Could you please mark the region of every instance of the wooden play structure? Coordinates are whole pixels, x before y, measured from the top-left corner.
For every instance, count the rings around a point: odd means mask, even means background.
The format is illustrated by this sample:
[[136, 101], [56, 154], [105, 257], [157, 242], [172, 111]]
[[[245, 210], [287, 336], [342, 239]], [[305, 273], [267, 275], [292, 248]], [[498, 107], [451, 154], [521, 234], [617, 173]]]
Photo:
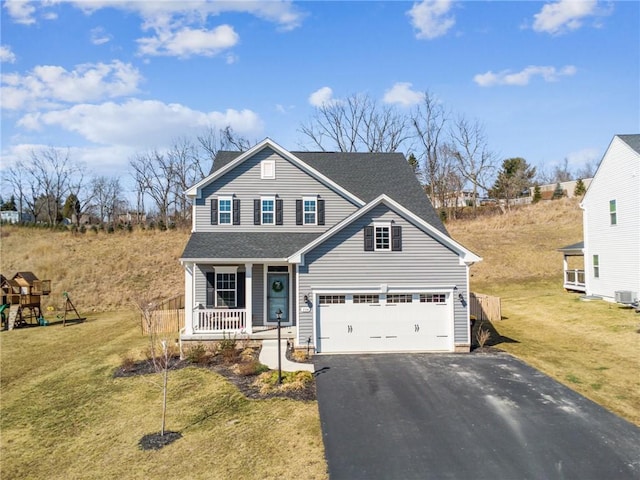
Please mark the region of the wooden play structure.
[[2, 293], [2, 303], [0, 309], [0, 313], [2, 320], [3, 328], [9, 330], [19, 327], [28, 326], [31, 324], [39, 324], [44, 321], [42, 313], [41, 298], [50, 294], [51, 290], [51, 280], [40, 280], [31, 272], [18, 272], [10, 279], [1, 274], [0, 279], [0, 286]]
[[[81, 317], [76, 308], [73, 304], [67, 292], [63, 292], [63, 296], [65, 299], [65, 307], [63, 316], [59, 315], [58, 314], [58, 318], [62, 318], [63, 326], [66, 326], [67, 321], [82, 322], [87, 319], [85, 317]], [[68, 313], [72, 311], [76, 314], [76, 318], [68, 318]]]

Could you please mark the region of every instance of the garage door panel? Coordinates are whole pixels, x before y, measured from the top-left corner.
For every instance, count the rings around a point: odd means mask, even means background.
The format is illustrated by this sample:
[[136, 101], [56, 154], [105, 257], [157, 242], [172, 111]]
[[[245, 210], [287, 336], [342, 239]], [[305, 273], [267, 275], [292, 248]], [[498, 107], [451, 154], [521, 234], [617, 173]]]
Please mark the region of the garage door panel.
[[378, 303], [352, 303], [353, 295], [345, 294], [346, 302], [324, 305], [318, 303], [316, 325], [318, 336], [318, 348], [320, 352], [354, 352], [369, 351], [373, 352], [392, 351], [450, 351], [453, 343], [451, 337], [453, 329], [452, 309], [448, 303], [436, 303], [420, 302], [416, 296], [405, 303], [386, 303], [383, 299]]

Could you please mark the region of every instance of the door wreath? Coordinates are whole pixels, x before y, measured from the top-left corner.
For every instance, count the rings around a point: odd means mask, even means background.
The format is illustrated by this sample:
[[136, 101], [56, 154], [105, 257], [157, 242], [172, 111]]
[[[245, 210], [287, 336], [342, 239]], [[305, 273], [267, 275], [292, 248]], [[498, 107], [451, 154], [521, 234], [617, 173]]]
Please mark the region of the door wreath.
[[282, 282], [278, 280], [277, 280], [272, 283], [272, 290], [276, 292], [280, 292], [283, 290], [284, 286]]

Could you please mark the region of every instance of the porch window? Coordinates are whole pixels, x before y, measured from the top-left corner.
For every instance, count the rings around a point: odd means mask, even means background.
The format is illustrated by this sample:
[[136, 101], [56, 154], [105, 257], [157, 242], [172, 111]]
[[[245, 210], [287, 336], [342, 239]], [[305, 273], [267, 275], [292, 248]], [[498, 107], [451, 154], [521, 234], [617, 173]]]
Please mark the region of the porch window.
[[236, 308], [236, 273], [216, 273], [216, 307], [221, 307]]
[[599, 278], [599, 255], [593, 255], [593, 274], [594, 278]]
[[615, 200], [610, 200], [609, 205], [610, 225], [617, 225], [617, 209], [616, 200], [614, 199]]
[[219, 217], [218, 222], [221, 225], [230, 225], [232, 222], [232, 197], [220, 197], [218, 204], [218, 213]]

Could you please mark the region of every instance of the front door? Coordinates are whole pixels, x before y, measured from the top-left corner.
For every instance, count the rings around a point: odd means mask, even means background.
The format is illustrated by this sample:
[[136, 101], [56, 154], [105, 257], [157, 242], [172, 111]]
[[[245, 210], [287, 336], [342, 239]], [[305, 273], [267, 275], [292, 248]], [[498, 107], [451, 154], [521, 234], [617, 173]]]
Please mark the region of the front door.
[[276, 273], [271, 272], [267, 274], [267, 299], [268, 315], [267, 322], [272, 323], [277, 322], [277, 313], [279, 309], [282, 313], [281, 320], [283, 324], [290, 324], [289, 313], [289, 277], [288, 272]]

